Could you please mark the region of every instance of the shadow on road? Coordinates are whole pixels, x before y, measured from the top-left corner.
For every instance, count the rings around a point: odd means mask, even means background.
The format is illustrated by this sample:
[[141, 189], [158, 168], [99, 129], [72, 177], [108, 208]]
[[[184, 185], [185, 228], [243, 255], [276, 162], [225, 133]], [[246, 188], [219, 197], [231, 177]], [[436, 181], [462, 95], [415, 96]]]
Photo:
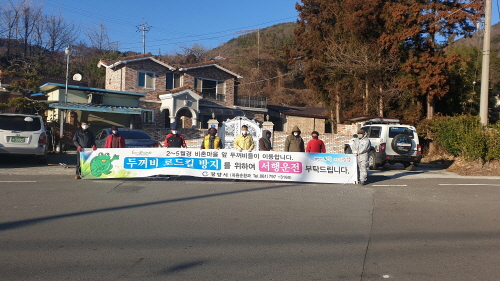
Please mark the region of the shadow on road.
[[59, 219], [106, 212], [137, 208], [153, 206], [157, 205], [181, 202], [185, 201], [196, 200], [221, 196], [251, 192], [254, 192], [267, 190], [283, 188], [297, 186], [294, 184], [286, 184], [288, 185], [275, 186], [271, 186], [238, 190], [226, 192], [181, 198], [160, 201], [138, 204], [129, 205], [117, 207], [99, 209], [87, 211], [79, 212], [36, 218], [3, 223], [0, 223], [0, 231], [2, 231], [24, 227], [43, 222]]

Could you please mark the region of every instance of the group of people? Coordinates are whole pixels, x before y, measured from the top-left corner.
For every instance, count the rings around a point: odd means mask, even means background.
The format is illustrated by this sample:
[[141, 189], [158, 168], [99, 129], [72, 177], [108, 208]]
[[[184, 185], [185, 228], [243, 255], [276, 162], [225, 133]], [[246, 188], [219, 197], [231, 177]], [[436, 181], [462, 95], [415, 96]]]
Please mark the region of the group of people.
[[[286, 137], [284, 151], [289, 152], [326, 153], [326, 148], [324, 142], [319, 139], [319, 134], [316, 130], [311, 133], [311, 139], [306, 146], [301, 136], [301, 132], [298, 126], [294, 126], [290, 135]], [[357, 157], [359, 173], [359, 182], [362, 186], [366, 181], [367, 177], [369, 150], [371, 146], [370, 142], [363, 130], [359, 130], [357, 135], [351, 140], [350, 145], [353, 154]], [[74, 145], [77, 147], [77, 159], [75, 179], [81, 179], [80, 164], [80, 153], [83, 148], [91, 148], [96, 151], [95, 137], [92, 132], [88, 129], [90, 125], [86, 122], [81, 122], [81, 130], [76, 132], [73, 138]], [[233, 144], [234, 148], [240, 152], [244, 151], [251, 152], [255, 147], [254, 141], [246, 125], [241, 126], [241, 133], [235, 139]], [[223, 145], [222, 141], [217, 135], [217, 128], [211, 127], [201, 143], [200, 149], [222, 149]], [[180, 134], [176, 128], [171, 128], [171, 132], [166, 135], [163, 145], [168, 148], [187, 148], [185, 138]], [[106, 138], [104, 148], [125, 148], [126, 146], [124, 137], [120, 135], [117, 127], [112, 125], [110, 135]], [[271, 132], [268, 130], [263, 130], [262, 136], [259, 140], [259, 149], [262, 151], [272, 151], [271, 138]]]

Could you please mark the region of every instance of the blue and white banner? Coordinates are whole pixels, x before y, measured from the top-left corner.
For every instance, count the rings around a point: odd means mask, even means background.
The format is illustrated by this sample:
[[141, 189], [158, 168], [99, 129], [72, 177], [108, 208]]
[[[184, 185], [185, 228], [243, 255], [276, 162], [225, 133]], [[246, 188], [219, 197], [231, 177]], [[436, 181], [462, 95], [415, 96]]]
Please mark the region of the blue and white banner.
[[125, 178], [146, 177], [160, 175], [172, 175], [227, 179], [279, 181], [309, 182], [328, 183], [355, 183], [357, 179], [357, 166], [356, 157], [350, 154], [305, 153], [264, 151], [240, 152], [233, 150], [208, 150], [173, 148], [112, 148], [93, 151], [85, 148], [80, 154], [82, 178], [86, 179], [107, 178]]

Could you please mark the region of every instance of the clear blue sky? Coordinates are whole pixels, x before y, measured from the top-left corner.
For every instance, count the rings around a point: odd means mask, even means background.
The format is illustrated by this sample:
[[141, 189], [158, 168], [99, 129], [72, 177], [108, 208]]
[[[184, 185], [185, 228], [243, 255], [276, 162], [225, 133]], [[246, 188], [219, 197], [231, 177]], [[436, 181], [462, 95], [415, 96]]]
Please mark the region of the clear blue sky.
[[[197, 43], [209, 48], [214, 48], [240, 35], [242, 31], [268, 27], [279, 23], [296, 21], [298, 13], [295, 9], [295, 3], [301, 0], [151, 0], [146, 1], [128, 0], [114, 1], [106, 0], [43, 0], [45, 13], [62, 14], [66, 20], [74, 22], [79, 27], [81, 38], [85, 37], [83, 28], [87, 25], [96, 25], [103, 23], [107, 30], [111, 42], [119, 41], [119, 51], [133, 51], [142, 53], [142, 33], [137, 30], [144, 20], [150, 30], [146, 34], [146, 52], [150, 52], [155, 55], [182, 51], [182, 47], [190, 47]], [[500, 7], [499, 0], [495, 0], [492, 6], [492, 24], [499, 23]]]
[[300, 1], [288, 0], [151, 0], [146, 1], [128, 0], [115, 1], [105, 0], [43, 0], [45, 13], [62, 14], [66, 20], [73, 22], [80, 27], [81, 37], [84, 37], [84, 25], [94, 25], [102, 23], [107, 29], [110, 41], [119, 41], [119, 51], [133, 51], [142, 53], [142, 33], [137, 31], [143, 20], [150, 26], [150, 31], [146, 33], [146, 51], [157, 55], [159, 51], [163, 54], [181, 50], [181, 47], [191, 47], [195, 42], [210, 48], [214, 48], [231, 39], [241, 35], [238, 31], [249, 30], [271, 26], [279, 23], [296, 21], [298, 13], [295, 9], [295, 3]]

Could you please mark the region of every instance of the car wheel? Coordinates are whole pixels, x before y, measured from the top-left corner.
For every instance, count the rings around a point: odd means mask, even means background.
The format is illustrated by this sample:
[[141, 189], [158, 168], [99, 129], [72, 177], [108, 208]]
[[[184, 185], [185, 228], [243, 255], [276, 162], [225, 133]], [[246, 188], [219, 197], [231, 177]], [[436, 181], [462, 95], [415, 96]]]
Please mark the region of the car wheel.
[[391, 146], [394, 151], [399, 154], [405, 154], [411, 151], [412, 143], [412, 142], [409, 136], [405, 134], [399, 134], [394, 137], [391, 143]]
[[38, 155], [34, 157], [36, 157], [36, 162], [40, 164], [48, 164], [48, 158], [46, 153], [42, 155]]
[[376, 162], [375, 155], [375, 154], [373, 151], [369, 153], [369, 169], [372, 170], [377, 170], [379, 167]]

